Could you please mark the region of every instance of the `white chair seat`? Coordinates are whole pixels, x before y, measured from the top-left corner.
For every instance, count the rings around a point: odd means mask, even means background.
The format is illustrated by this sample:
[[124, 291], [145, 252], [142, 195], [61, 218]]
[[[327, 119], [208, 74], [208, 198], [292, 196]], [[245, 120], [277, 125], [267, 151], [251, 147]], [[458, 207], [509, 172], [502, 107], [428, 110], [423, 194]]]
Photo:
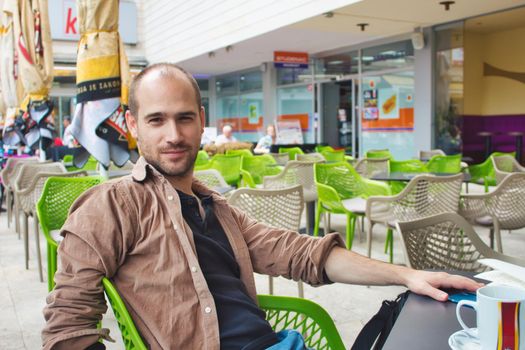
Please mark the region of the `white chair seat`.
[[350, 211], [356, 214], [362, 214], [364, 215], [366, 211], [366, 199], [360, 198], [353, 198], [349, 199], [346, 199], [342, 201], [342, 203], [346, 210]]
[[491, 226], [493, 225], [493, 221], [492, 217], [487, 215], [488, 216], [479, 217], [481, 218], [476, 218], [475, 222], [480, 225], [485, 226]]

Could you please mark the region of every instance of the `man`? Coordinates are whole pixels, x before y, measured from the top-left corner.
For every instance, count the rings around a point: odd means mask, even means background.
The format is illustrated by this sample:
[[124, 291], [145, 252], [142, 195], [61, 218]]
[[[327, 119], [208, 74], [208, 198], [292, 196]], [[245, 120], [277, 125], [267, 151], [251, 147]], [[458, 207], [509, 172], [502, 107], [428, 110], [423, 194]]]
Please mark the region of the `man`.
[[269, 227], [254, 221], [193, 178], [193, 165], [198, 151], [204, 123], [204, 114], [196, 81], [187, 73], [173, 64], [156, 64], [145, 69], [137, 76], [130, 87], [129, 109], [126, 118], [130, 131], [136, 138], [142, 154], [131, 176], [97, 186], [83, 195], [71, 208], [70, 215], [61, 232], [64, 238], [59, 247], [60, 266], [55, 277], [56, 288], [48, 297], [44, 315], [48, 323], [43, 331], [44, 349], [104, 349], [98, 338], [108, 338], [107, 330], [95, 327], [106, 310], [101, 279], [105, 276], [113, 280], [142, 336], [150, 349], [265, 349], [279, 341], [256, 304], [256, 294], [253, 272], [304, 280], [313, 285], [334, 282], [366, 284], [403, 284], [415, 291], [444, 301], [447, 295], [436, 287], [452, 287], [474, 291], [480, 285], [466, 278], [446, 274], [417, 271], [368, 259], [343, 248], [343, 243], [337, 232], [319, 239]]
[[72, 133], [72, 129], [71, 120], [69, 116], [65, 116], [63, 120], [63, 124], [64, 130], [62, 143], [69, 148], [71, 148], [75, 147], [75, 141], [74, 137]]
[[233, 130], [231, 125], [227, 124], [222, 129], [222, 134], [217, 137], [215, 141], [215, 145], [219, 146], [223, 144], [233, 142], [237, 142], [237, 140], [233, 135]]

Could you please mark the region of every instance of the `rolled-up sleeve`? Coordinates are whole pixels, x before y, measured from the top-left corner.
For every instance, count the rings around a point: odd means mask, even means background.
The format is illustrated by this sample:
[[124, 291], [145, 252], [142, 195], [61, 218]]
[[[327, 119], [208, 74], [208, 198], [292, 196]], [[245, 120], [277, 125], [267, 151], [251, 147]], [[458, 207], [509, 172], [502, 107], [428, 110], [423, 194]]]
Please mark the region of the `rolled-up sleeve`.
[[329, 234], [321, 238], [302, 235], [296, 232], [269, 227], [250, 218], [241, 211], [232, 208], [233, 214], [237, 221], [248, 247], [253, 267], [255, 272], [275, 276], [281, 276], [295, 280], [301, 280], [313, 286], [323, 285], [327, 282], [324, 272], [326, 261], [332, 249], [336, 246], [344, 247], [344, 243], [338, 233]]
[[90, 191], [78, 199], [71, 209], [70, 215], [61, 233], [64, 237], [58, 248], [59, 267], [55, 277], [56, 286], [46, 299], [47, 304], [43, 311], [46, 322], [42, 335], [44, 350], [53, 349], [84, 349], [96, 342], [99, 338], [110, 339], [108, 329], [97, 329], [97, 325], [107, 309], [102, 282], [104, 276], [111, 278], [115, 273], [125, 257], [127, 241], [125, 232], [133, 232], [134, 220], [129, 219], [129, 209], [123, 199], [114, 188], [106, 186], [95, 191]]

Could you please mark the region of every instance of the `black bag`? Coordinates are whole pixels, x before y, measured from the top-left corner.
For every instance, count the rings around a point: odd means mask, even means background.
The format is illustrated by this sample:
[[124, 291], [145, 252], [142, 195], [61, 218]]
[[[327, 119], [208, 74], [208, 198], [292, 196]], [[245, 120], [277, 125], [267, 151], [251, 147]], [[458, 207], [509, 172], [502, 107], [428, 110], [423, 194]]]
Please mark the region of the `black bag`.
[[395, 322], [409, 295], [410, 291], [406, 291], [406, 292], [399, 294], [397, 298], [393, 301], [384, 300], [380, 309], [363, 328], [359, 334], [351, 349], [354, 350], [381, 350]]

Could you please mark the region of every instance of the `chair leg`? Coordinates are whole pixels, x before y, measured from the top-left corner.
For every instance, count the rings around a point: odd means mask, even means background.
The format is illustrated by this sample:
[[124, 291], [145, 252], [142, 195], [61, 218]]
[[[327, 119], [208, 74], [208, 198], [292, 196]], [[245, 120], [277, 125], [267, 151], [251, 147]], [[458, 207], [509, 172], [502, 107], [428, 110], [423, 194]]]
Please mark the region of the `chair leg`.
[[24, 213], [23, 224], [23, 236], [24, 242], [25, 260], [25, 264], [26, 270], [30, 267], [28, 266], [29, 262], [29, 250], [28, 223], [28, 218]]
[[48, 291], [51, 292], [54, 287], [55, 283], [54, 282], [54, 276], [56, 272], [57, 268], [57, 251], [56, 247], [51, 245], [47, 242], [47, 275]]
[[355, 229], [356, 216], [351, 214], [347, 214], [347, 218], [346, 237], [346, 248], [351, 251], [352, 246]]
[[361, 226], [359, 231], [359, 239], [361, 243], [363, 240], [363, 234], [365, 230], [365, 215], [361, 216]]
[[20, 215], [18, 205], [18, 204], [15, 196], [14, 198], [14, 209], [13, 213], [15, 222], [15, 231], [20, 234]]
[[11, 191], [8, 189], [6, 189], [6, 198], [7, 216], [7, 227], [10, 228], [11, 221], [12, 217], [12, 204]]
[[311, 225], [310, 218], [310, 203], [306, 203], [305, 208], [306, 220], [306, 226], [305, 231], [306, 235], [311, 235], [310, 229]]
[[318, 200], [317, 209], [315, 215], [314, 230], [313, 235], [316, 237], [318, 237], [319, 232], [320, 218], [322, 210], [322, 206], [320, 202]]
[[271, 276], [269, 276], [269, 294], [272, 295], [273, 295], [274, 291], [273, 277]]
[[297, 283], [298, 287], [298, 294], [299, 298], [303, 298], [304, 300], [304, 288], [303, 283], [302, 281], [298, 281]]
[[34, 229], [36, 246], [37, 256], [37, 261], [38, 265], [40, 282], [43, 282], [43, 273], [41, 257], [40, 243], [39, 234], [39, 223], [38, 219], [35, 214], [34, 216], [33, 214]]
[[492, 228], [494, 227], [490, 228], [489, 238], [490, 240], [490, 248], [494, 249], [494, 228]]
[[372, 238], [372, 234], [373, 224], [369, 219], [369, 225], [367, 233], [367, 252], [369, 259], [371, 256], [371, 252]]
[[[387, 238], [389, 254], [389, 262], [392, 263], [393, 263], [393, 239], [394, 241], [393, 234], [393, 229], [391, 228], [389, 228], [387, 232]], [[386, 248], [388, 247], [385, 247], [385, 254], [386, 252]]]

